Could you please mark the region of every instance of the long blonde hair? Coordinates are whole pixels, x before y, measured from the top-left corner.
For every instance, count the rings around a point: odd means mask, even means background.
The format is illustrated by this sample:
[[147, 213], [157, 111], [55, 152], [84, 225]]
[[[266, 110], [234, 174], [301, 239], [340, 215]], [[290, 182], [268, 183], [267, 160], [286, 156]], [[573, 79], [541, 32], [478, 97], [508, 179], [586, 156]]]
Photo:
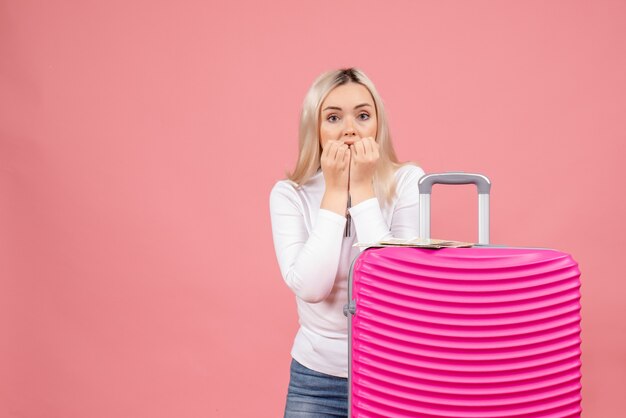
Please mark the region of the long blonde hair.
[[326, 72], [317, 77], [309, 89], [304, 99], [301, 113], [299, 129], [299, 155], [294, 171], [287, 174], [288, 179], [299, 185], [303, 185], [321, 168], [320, 161], [321, 154], [320, 135], [320, 108], [322, 103], [331, 90], [338, 86], [351, 82], [362, 84], [368, 89], [374, 101], [378, 125], [376, 141], [379, 145], [379, 159], [373, 181], [373, 185], [376, 196], [381, 204], [389, 205], [394, 197], [396, 190], [394, 175], [395, 170], [406, 163], [399, 163], [393, 147], [386, 114], [382, 100], [371, 80], [359, 68], [345, 68]]

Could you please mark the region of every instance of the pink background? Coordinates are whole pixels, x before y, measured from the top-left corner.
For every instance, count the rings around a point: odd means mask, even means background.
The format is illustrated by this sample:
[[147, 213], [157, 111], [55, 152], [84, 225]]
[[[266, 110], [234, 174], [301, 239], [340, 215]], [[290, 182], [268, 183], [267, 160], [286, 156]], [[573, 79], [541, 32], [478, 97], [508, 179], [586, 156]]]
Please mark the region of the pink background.
[[[583, 407], [587, 418], [622, 417], [626, 406], [626, 278], [622, 267], [626, 245], [623, 169], [626, 158], [626, 1], [394, 1], [334, 1], [296, 2], [118, 1], [3, 1], [0, 5], [0, 417], [40, 418], [169, 417], [282, 417], [288, 380], [291, 343], [297, 328], [295, 300], [280, 275], [272, 243], [268, 202], [270, 188], [296, 162], [298, 115], [305, 92], [319, 72], [345, 66], [359, 66], [371, 77], [385, 100], [399, 158], [416, 161], [427, 171], [478, 171], [492, 178], [492, 243], [551, 247], [572, 253], [583, 271]], [[439, 186], [433, 197], [433, 237], [472, 240], [476, 234], [474, 190]]]

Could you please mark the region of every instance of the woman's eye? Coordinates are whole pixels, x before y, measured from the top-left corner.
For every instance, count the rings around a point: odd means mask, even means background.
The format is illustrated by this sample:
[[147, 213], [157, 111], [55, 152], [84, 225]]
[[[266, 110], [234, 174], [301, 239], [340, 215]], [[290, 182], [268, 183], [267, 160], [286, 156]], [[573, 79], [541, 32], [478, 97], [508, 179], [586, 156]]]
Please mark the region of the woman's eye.
[[[340, 119], [339, 118], [338, 116], [333, 114], [328, 116], [327, 119], [330, 122], [335, 122]], [[370, 117], [368, 113], [362, 112], [364, 113], [362, 113], [358, 115], [361, 120], [368, 120]]]

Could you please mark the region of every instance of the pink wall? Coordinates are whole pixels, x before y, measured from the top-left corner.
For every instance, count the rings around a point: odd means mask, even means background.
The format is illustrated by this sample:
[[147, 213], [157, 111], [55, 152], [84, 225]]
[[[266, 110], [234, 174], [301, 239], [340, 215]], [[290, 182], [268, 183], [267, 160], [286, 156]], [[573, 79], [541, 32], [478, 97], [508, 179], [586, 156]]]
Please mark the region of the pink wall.
[[[385, 7], [378, 1], [253, 2], [161, 1], [114, 1], [1, 2], [0, 16], [0, 417], [32, 418], [191, 417], [281, 417], [288, 379], [289, 352], [297, 324], [294, 298], [280, 277], [272, 244], [268, 205], [269, 189], [295, 161], [298, 117], [303, 96], [317, 73], [355, 64], [372, 78], [386, 102], [399, 157], [418, 161], [426, 171], [479, 171], [492, 178], [492, 242], [503, 244], [554, 247], [574, 254], [583, 271], [583, 408], [588, 418], [622, 417], [626, 406], [626, 278], [620, 266], [626, 247], [623, 165], [626, 161], [626, 3], [622, 1], [396, 1]], [[470, 187], [454, 193], [442, 186], [433, 197], [434, 237], [472, 239], [476, 233], [474, 197]]]

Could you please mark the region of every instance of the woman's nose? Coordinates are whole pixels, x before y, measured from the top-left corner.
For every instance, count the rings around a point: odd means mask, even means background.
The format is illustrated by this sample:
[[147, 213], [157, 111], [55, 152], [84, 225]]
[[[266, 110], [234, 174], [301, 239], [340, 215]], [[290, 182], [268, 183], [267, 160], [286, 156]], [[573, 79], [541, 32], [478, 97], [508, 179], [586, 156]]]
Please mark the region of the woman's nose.
[[350, 118], [346, 118], [346, 123], [344, 127], [344, 136], [355, 136], [356, 134], [356, 132], [354, 128], [353, 121], [350, 120]]
[[358, 135], [355, 129], [354, 125], [354, 121], [348, 116], [345, 120], [345, 124], [343, 128], [342, 139], [346, 145], [351, 145], [358, 139]]
[[343, 140], [344, 144], [351, 145], [356, 141], [357, 137], [356, 132], [352, 129], [346, 129], [344, 132], [342, 140]]

